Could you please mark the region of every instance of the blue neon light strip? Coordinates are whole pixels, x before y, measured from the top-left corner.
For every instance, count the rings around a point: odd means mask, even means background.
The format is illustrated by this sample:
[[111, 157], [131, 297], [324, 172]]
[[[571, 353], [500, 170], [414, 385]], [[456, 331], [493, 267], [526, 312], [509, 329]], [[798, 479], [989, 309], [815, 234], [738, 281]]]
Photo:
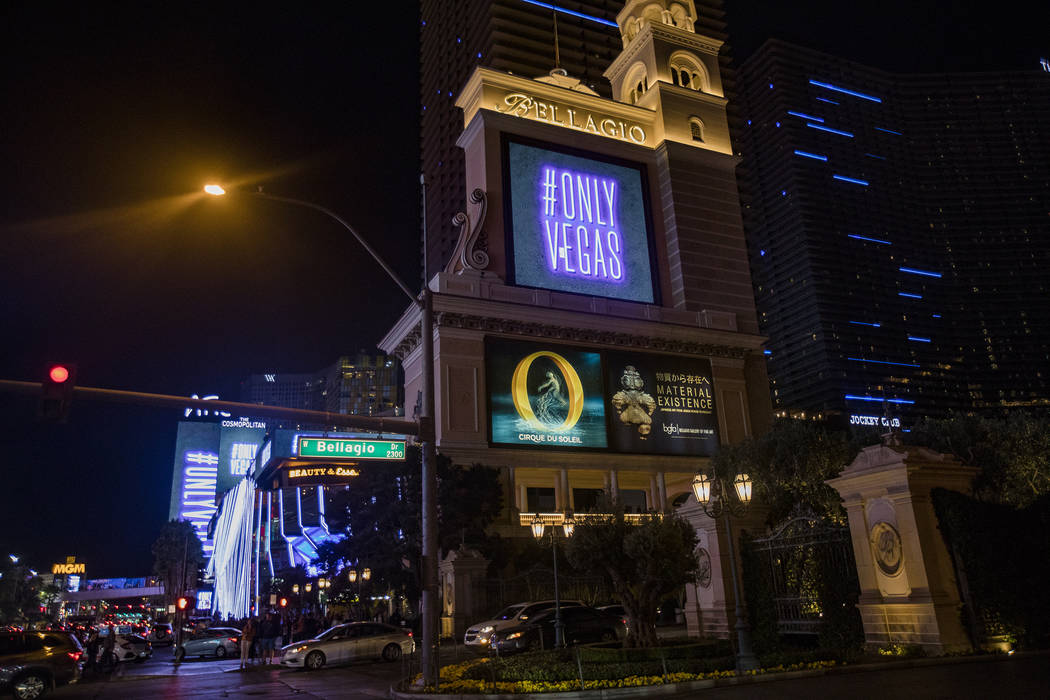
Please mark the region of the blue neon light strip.
[[904, 135], [900, 132], [878, 127], [874, 127], [876, 130], [895, 135], [902, 136]]
[[924, 297], [919, 294], [910, 293], [902, 292], [898, 292], [898, 296], [910, 298], [921, 299]]
[[872, 238], [858, 235], [854, 234], [846, 234], [850, 238], [877, 243], [879, 244], [892, 245], [892, 242], [885, 240]]
[[787, 114], [809, 120], [815, 122], [824, 123], [825, 119], [815, 116], [813, 116], [802, 113], [788, 110]]
[[794, 150], [794, 154], [799, 156], [827, 162], [828, 157], [824, 155], [816, 154], [798, 150]]
[[521, 0], [523, 2], [547, 9], [553, 10], [565, 14], [588, 20], [618, 29], [618, 25], [614, 22], [576, 11], [571, 10], [547, 3], [536, 0]]
[[812, 123], [806, 123], [806, 126], [812, 128], [844, 136], [851, 138], [854, 138], [854, 134], [847, 132], [827, 127]]
[[769, 349], [763, 351], [764, 355], [771, 355], [772, 353]]
[[932, 318], [938, 318], [938, 319], [942, 317], [941, 314], [931, 314]]
[[883, 402], [901, 404], [914, 404], [914, 400], [898, 399], [886, 399], [875, 397], [851, 395], [845, 395], [844, 400], [855, 400], [875, 402], [881, 403]]
[[879, 361], [863, 358], [847, 357], [847, 360], [861, 362], [889, 365], [910, 367], [917, 368], [921, 365], [911, 363], [907, 363], [884, 361]]
[[881, 324], [877, 322], [868, 322], [852, 321], [852, 320], [848, 322], [855, 325], [869, 326], [877, 328], [881, 328]]
[[899, 271], [907, 273], [931, 277], [937, 278], [941, 278], [943, 274], [935, 272], [905, 267], [899, 267]]
[[911, 341], [928, 343], [932, 342], [930, 338], [919, 337], [917, 336], [907, 335], [907, 339]]
[[864, 180], [858, 179], [836, 174], [832, 174], [833, 179], [860, 185], [864, 186], [868, 186], [869, 182]]
[[815, 97], [815, 99], [823, 102], [835, 105], [836, 105], [840, 104], [836, 101], [821, 97]]
[[870, 153], [865, 153], [864, 155], [871, 158], [885, 161], [888, 158]]
[[810, 79], [808, 82], [813, 85], [841, 93], [857, 97], [878, 103], [882, 102], [881, 98], [869, 95], [815, 80]]

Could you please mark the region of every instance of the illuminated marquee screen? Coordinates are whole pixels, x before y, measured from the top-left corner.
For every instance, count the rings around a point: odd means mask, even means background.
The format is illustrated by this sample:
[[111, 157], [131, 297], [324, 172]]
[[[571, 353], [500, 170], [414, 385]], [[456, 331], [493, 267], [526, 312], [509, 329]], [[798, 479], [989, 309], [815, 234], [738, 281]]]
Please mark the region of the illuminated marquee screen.
[[653, 304], [656, 299], [644, 172], [641, 166], [607, 161], [507, 140], [505, 153], [508, 199], [508, 250], [514, 284]]
[[600, 354], [556, 346], [541, 346], [531, 343], [491, 340], [487, 346], [487, 359], [491, 436], [492, 443], [570, 448], [606, 448], [604, 407], [601, 398], [601, 361]]
[[211, 554], [213, 543], [207, 536], [208, 523], [216, 510], [216, 497], [235, 486], [253, 468], [255, 453], [265, 437], [265, 423], [244, 419], [224, 419], [219, 422], [183, 421], [178, 424], [169, 516], [170, 520], [185, 520], [191, 523], [201, 540], [206, 556]]
[[711, 364], [703, 359], [631, 352], [597, 352], [561, 345], [491, 339], [486, 342], [486, 358], [491, 444], [537, 447], [609, 449], [621, 453], [711, 456], [719, 445]]

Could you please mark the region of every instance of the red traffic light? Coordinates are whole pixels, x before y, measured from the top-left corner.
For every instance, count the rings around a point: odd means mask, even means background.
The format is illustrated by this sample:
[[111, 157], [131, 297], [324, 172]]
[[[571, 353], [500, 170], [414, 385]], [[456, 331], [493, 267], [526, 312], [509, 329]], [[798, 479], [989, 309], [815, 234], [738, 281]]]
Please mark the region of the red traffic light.
[[70, 376], [70, 371], [64, 365], [55, 365], [49, 369], [49, 376], [52, 381], [60, 384], [66, 382]]
[[177, 601], [177, 606], [179, 610], [185, 610], [188, 606], [189, 600], [185, 597], [180, 597]]
[[283, 608], [287, 606], [288, 602], [287, 598], [286, 598], [281, 597], [279, 601], [279, 605]]

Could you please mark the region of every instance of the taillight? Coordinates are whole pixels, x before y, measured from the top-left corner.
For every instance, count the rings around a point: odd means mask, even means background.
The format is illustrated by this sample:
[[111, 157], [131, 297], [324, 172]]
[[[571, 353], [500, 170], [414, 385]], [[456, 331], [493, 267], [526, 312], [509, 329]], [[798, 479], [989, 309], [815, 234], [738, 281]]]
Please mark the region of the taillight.
[[73, 661], [78, 661], [83, 653], [82, 651], [76, 651], [72, 652], [67, 652], [67, 656], [69, 656]]
[[233, 638], [229, 638], [229, 641], [234, 643], [238, 642], [238, 639], [234, 637]]
[[411, 637], [413, 636], [413, 632], [410, 630], [406, 630], [408, 629], [404, 630], [403, 631], [406, 636]]

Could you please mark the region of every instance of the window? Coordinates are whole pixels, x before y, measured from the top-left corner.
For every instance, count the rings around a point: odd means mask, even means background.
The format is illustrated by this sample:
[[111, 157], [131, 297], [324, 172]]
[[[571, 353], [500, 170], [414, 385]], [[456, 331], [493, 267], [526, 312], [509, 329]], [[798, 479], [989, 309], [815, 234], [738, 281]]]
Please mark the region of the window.
[[625, 508], [625, 512], [632, 513], [642, 513], [647, 511], [647, 503], [646, 492], [643, 490], [633, 490], [621, 489], [618, 493], [619, 499]]
[[0, 656], [20, 653], [23, 649], [22, 636], [17, 633], [0, 634]]
[[588, 512], [594, 510], [604, 495], [604, 491], [600, 489], [574, 488], [572, 492], [573, 494], [573, 506], [576, 512]]
[[704, 67], [693, 55], [686, 52], [677, 52], [670, 58], [669, 65], [672, 81], [675, 85], [704, 92], [709, 92], [709, 82], [707, 73]]
[[690, 127], [690, 133], [693, 140], [696, 141], [703, 142], [703, 122], [697, 117], [691, 117], [689, 121]]
[[555, 492], [554, 488], [528, 487], [526, 490], [528, 512], [552, 512], [556, 510]]

